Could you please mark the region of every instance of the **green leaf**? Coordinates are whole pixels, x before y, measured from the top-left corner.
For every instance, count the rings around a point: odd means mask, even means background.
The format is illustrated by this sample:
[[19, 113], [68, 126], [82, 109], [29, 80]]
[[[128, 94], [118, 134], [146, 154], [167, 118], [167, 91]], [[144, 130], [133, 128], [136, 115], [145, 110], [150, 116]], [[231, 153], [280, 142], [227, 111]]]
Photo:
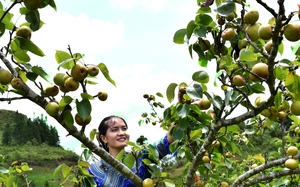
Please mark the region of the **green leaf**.
[[195, 19], [196, 24], [199, 25], [207, 26], [211, 26], [212, 23], [214, 23], [212, 17], [210, 15], [206, 14], [198, 14]]
[[2, 22], [0, 22], [0, 37], [5, 33], [6, 27], [5, 29], [5, 24]]
[[78, 160], [78, 165], [84, 167], [85, 168], [89, 168], [90, 166], [89, 162], [80, 160], [79, 162]]
[[127, 167], [131, 169], [131, 167], [132, 169], [135, 163], [135, 157], [131, 154], [126, 154], [124, 159], [123, 162]]
[[300, 55], [300, 41], [299, 41], [293, 46], [291, 46], [292, 52], [296, 55]]
[[58, 50], [56, 50], [55, 57], [56, 60], [58, 64], [60, 64], [58, 68], [59, 69], [61, 67], [65, 69], [70, 69], [73, 67], [74, 63], [73, 60], [75, 60], [71, 58], [70, 54], [64, 51]]
[[35, 11], [31, 11], [27, 13], [25, 17], [26, 21], [28, 21], [30, 24], [30, 28], [34, 31], [35, 31], [39, 30], [40, 26], [40, 16], [38, 11], [37, 10]]
[[114, 80], [110, 77], [109, 72], [105, 64], [103, 63], [99, 63], [98, 66], [105, 78], [111, 83], [115, 86], [116, 86], [116, 84]]
[[178, 122], [178, 126], [182, 129], [184, 129], [188, 128], [190, 124], [189, 123], [188, 119], [186, 118], [179, 118]]
[[198, 99], [203, 97], [203, 90], [201, 84], [200, 84], [196, 82], [191, 86], [188, 86], [186, 89], [186, 91], [187, 95], [191, 97], [191, 98], [195, 98]]
[[181, 140], [184, 136], [184, 131], [180, 128], [176, 128], [175, 132], [174, 132], [173, 136], [175, 140]]
[[53, 173], [53, 176], [57, 176], [58, 172], [61, 171], [61, 170], [63, 166], [63, 165], [67, 165], [64, 163], [60, 165], [56, 167], [56, 168]]
[[223, 100], [222, 99], [220, 96], [214, 96], [212, 99], [211, 96], [206, 93], [206, 95], [213, 105], [217, 108], [221, 110], [223, 104]]
[[227, 1], [223, 3], [222, 3], [217, 7], [217, 11], [220, 15], [225, 16], [229, 15], [233, 10], [234, 12], [235, 7], [235, 3], [232, 1]]
[[[202, 67], [207, 67], [208, 61], [205, 56], [198, 59], [198, 64]], [[198, 54], [199, 56], [199, 53]]]
[[72, 115], [71, 110], [65, 110], [63, 113], [63, 119], [67, 127], [72, 128], [74, 123], [74, 119]]
[[68, 174], [69, 174], [72, 169], [73, 168], [66, 165], [62, 165], [62, 174], [64, 178], [66, 178]]
[[206, 38], [207, 31], [207, 27], [203, 26], [205, 25], [201, 25], [197, 27], [194, 29], [194, 34], [198, 36], [198, 37], [202, 37]]
[[173, 42], [177, 44], [184, 44], [185, 40], [185, 35], [187, 34], [187, 30], [185, 29], [181, 29], [177, 31], [176, 31], [173, 37]]
[[225, 99], [224, 98], [225, 104], [226, 107], [229, 103], [230, 101], [230, 99], [233, 93], [233, 89], [230, 89], [230, 90], [226, 92]]
[[[283, 55], [284, 49], [284, 44], [282, 41], [278, 47], [278, 52], [282, 55]], [[300, 55], [300, 50], [299, 50], [296, 55]]]
[[290, 92], [295, 93], [299, 93], [300, 89], [300, 79], [299, 75], [292, 73], [291, 73], [287, 75], [285, 81], [285, 85]]
[[246, 49], [242, 49], [239, 54], [240, 60], [244, 62], [252, 62], [257, 60], [257, 57], [261, 56], [260, 55], [256, 53], [254, 53], [250, 50]]
[[283, 97], [283, 93], [281, 92], [277, 92], [277, 94], [275, 96], [275, 105], [274, 105], [276, 110], [278, 111], [279, 108], [282, 102]]
[[14, 53], [14, 59], [19, 63], [29, 62], [30, 60], [30, 58], [28, 54], [27, 55], [27, 51], [23, 50], [19, 50], [15, 52]]
[[73, 100], [73, 98], [69, 96], [63, 96], [60, 101], [59, 103], [60, 109], [61, 110], [63, 110], [64, 109], [66, 105], [70, 104]]
[[198, 129], [193, 131], [192, 131], [190, 135], [190, 139], [193, 140], [195, 140], [201, 138], [202, 134], [202, 129]]
[[14, 38], [14, 40], [20, 49], [27, 50], [34, 54], [42, 57], [45, 56], [44, 52], [30, 40], [20, 37], [19, 38], [18, 36]]
[[190, 39], [194, 31], [194, 29], [198, 26], [196, 25], [194, 20], [192, 20], [188, 23], [186, 31], [187, 39]]
[[217, 86], [217, 81], [219, 77], [223, 74], [224, 70], [219, 70], [215, 76], [214, 81], [214, 86]]
[[162, 93], [158, 92], [155, 94], [159, 97], [163, 98], [163, 97]]
[[176, 111], [178, 115], [180, 118], [184, 118], [189, 114], [190, 110], [189, 105], [187, 104], [181, 104], [181, 103], [176, 107]]
[[256, 83], [249, 86], [251, 87], [251, 88], [254, 93], [264, 93], [265, 89], [266, 88], [262, 85], [258, 83]]
[[89, 135], [91, 136], [89, 136], [92, 141], [96, 138], [95, 137], [98, 133], [97, 134], [97, 129], [93, 129], [89, 132], [91, 133]]
[[210, 13], [211, 13], [211, 8], [208, 6], [204, 6], [206, 7], [200, 7], [196, 13], [197, 14]]
[[170, 103], [172, 102], [175, 96], [175, 92], [174, 94], [176, 87], [179, 85], [175, 83], [171, 83], [167, 88], [166, 93], [167, 98]]
[[117, 160], [120, 161], [122, 159], [125, 154], [125, 149], [122, 149], [118, 154], [116, 157]]
[[21, 169], [24, 171], [30, 171], [33, 169], [31, 168], [30, 168], [28, 164], [23, 162], [21, 165]]
[[37, 66], [33, 66], [32, 69], [32, 71], [41, 77], [48, 82], [52, 84], [52, 78], [46, 73], [42, 67]]
[[202, 83], [208, 83], [209, 81], [209, 76], [207, 72], [202, 70], [201, 70], [197, 72], [196, 72], [192, 75], [192, 79], [197, 82]]
[[175, 185], [173, 181], [169, 179], [164, 179], [163, 181], [166, 187], [175, 187]]
[[79, 115], [82, 119], [83, 121], [88, 118], [91, 113], [92, 108], [91, 105], [90, 101], [87, 99], [83, 99], [79, 102], [76, 98], [76, 105], [77, 111]]
[[49, 0], [49, 5], [55, 10], [57, 10], [56, 5], [54, 1], [55, 0]]
[[289, 73], [289, 72], [288, 68], [283, 69], [281, 66], [277, 66], [276, 68], [275, 66], [274, 76], [281, 81], [284, 81], [286, 77]]

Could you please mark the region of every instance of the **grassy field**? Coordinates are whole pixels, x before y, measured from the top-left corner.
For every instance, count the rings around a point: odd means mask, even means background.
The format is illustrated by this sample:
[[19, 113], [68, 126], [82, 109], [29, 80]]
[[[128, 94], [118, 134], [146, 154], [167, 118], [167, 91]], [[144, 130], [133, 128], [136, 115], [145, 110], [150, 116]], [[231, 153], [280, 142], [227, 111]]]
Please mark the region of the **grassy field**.
[[[64, 182], [63, 181], [63, 177], [61, 176], [53, 176], [53, 171], [54, 173], [55, 168], [44, 167], [38, 166], [32, 166], [33, 170], [29, 172], [28, 173], [28, 180], [33, 182], [31, 186], [42, 187], [61, 187], [60, 183]], [[70, 178], [63, 186], [66, 187], [73, 187], [74, 185]]]

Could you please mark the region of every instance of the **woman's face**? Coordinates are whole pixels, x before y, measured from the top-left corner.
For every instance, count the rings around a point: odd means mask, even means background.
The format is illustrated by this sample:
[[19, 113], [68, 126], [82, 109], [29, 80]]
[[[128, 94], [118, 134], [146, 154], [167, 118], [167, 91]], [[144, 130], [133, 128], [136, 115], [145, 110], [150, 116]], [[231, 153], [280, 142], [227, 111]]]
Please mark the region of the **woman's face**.
[[109, 152], [118, 152], [122, 150], [126, 146], [127, 146], [126, 142], [129, 141], [129, 134], [125, 131], [127, 131], [127, 127], [123, 120], [119, 118], [112, 118], [111, 120], [107, 121], [108, 127], [106, 134], [107, 135], [101, 135], [101, 138], [105, 144], [106, 142], [109, 148]]

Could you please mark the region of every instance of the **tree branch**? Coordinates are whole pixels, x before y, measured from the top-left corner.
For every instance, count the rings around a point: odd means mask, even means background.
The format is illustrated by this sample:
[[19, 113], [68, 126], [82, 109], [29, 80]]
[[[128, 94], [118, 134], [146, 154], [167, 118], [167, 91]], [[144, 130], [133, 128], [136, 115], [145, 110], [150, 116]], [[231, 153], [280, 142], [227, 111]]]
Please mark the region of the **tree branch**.
[[[127, 178], [131, 180], [135, 185], [136, 186], [141, 186], [142, 182], [141, 178], [139, 177], [134, 173], [127, 167], [122, 163], [117, 160], [106, 151], [102, 148], [97, 145], [82, 133], [74, 126], [70, 127], [66, 125], [63, 119], [62, 113], [57, 114], [59, 115], [53, 117], [59, 123], [68, 131], [68, 133], [74, 137], [82, 143], [89, 149], [109, 164], [116, 169]], [[30, 100], [45, 110], [45, 107], [47, 103], [47, 100], [43, 97], [35, 93], [29, 86], [24, 83], [23, 91], [24, 90], [26, 94], [24, 97]], [[16, 76], [19, 74], [15, 71], [10, 62], [1, 51], [0, 54], [0, 58], [12, 73]]]
[[[290, 157], [285, 157], [272, 161], [268, 162], [257, 167], [248, 171], [241, 175], [232, 183], [232, 187], [239, 186], [241, 186], [241, 184], [244, 180], [245, 181], [252, 176], [261, 172], [269, 168], [281, 165], [285, 163], [285, 161]], [[281, 174], [276, 174], [275, 177], [276, 178], [290, 174], [293, 174], [291, 173], [287, 173], [287, 174], [284, 172], [279, 173]], [[292, 158], [296, 159], [299, 159], [300, 156], [299, 151], [297, 155]], [[264, 176], [269, 177], [270, 177], [271, 174], [267, 175]], [[260, 179], [260, 181], [265, 180], [267, 179]], [[274, 176], [273, 174], [272, 176]], [[260, 178], [259, 176], [258, 178]]]

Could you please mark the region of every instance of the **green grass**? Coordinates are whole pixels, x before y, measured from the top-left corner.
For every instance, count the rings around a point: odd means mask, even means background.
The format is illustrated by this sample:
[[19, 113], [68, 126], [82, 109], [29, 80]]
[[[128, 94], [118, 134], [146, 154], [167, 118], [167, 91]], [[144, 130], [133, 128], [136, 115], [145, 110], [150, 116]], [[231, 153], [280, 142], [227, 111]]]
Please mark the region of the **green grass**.
[[[70, 177], [65, 185], [60, 185], [64, 180], [64, 179], [60, 171], [55, 177], [53, 174], [55, 170], [59, 165], [63, 163], [70, 167], [76, 165], [79, 158], [78, 155], [71, 151], [65, 150], [60, 147], [53, 147], [43, 144], [39, 146], [26, 145], [24, 146], [17, 146], [19, 145], [11, 146], [0, 146], [0, 154], [4, 156], [4, 163], [2, 163], [3, 167], [8, 169], [13, 161], [17, 161], [20, 163], [26, 162], [32, 170], [25, 173], [28, 181], [32, 181], [30, 187], [62, 187], [60, 186], [69, 187], [74, 187], [74, 182], [72, 182], [72, 177]], [[26, 187], [26, 182], [21, 176], [18, 180], [18, 187]]]
[[[29, 181], [33, 181], [33, 185], [31, 186], [42, 187], [61, 187], [60, 182], [61, 184], [64, 180], [62, 176], [61, 175], [55, 176], [53, 174], [55, 168], [44, 167], [38, 166], [32, 166], [33, 170], [29, 172], [28, 173], [28, 179]], [[74, 185], [70, 178], [63, 186], [66, 187], [73, 187]]]

